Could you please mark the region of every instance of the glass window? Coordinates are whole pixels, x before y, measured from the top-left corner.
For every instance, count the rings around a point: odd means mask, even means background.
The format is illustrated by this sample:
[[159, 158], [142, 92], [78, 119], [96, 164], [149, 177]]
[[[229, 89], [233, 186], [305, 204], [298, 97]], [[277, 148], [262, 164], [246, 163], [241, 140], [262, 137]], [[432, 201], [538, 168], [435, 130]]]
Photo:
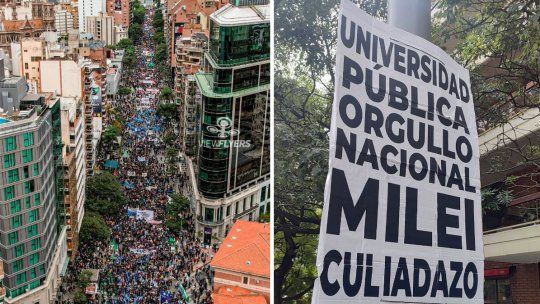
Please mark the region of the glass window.
[[10, 210], [11, 214], [14, 214], [20, 212], [22, 209], [21, 205], [21, 201], [20, 200], [17, 200], [10, 202]]
[[39, 218], [39, 211], [40, 210], [36, 209], [29, 212], [29, 222], [32, 223], [38, 220]]
[[24, 147], [26, 147], [30, 146], [34, 144], [34, 134], [31, 132], [27, 132], [29, 133], [24, 133], [23, 136], [24, 143]]
[[21, 273], [16, 276], [16, 283], [17, 285], [22, 284], [27, 282], [26, 272], [23, 272]]
[[509, 279], [486, 279], [484, 285], [484, 300], [486, 304], [503, 304], [512, 303], [511, 296], [510, 284]]
[[35, 163], [33, 166], [33, 172], [34, 176], [38, 176], [39, 174], [39, 163]]
[[32, 207], [31, 202], [31, 196], [28, 196], [24, 198], [25, 202], [26, 209], [28, 209]]
[[12, 245], [18, 242], [19, 238], [18, 235], [18, 231], [15, 231], [8, 234], [8, 241], [9, 245]]
[[33, 161], [33, 150], [31, 149], [27, 149], [22, 151], [22, 157], [23, 163], [27, 163]]
[[17, 182], [20, 180], [19, 175], [19, 170], [17, 169], [12, 169], [7, 172], [8, 179], [8, 183], [12, 183]]
[[38, 269], [34, 268], [30, 270], [30, 277], [31, 279], [35, 279], [37, 276], [37, 270]]
[[17, 148], [16, 143], [16, 138], [17, 137], [13, 136], [5, 139], [6, 152], [7, 151], [12, 151], [16, 149]]
[[229, 206], [231, 205], [227, 206], [226, 211], [226, 216], [227, 218], [230, 214], [230, 212], [231, 206]]
[[37, 224], [33, 224], [35, 225], [30, 226], [27, 228], [28, 236], [29, 238], [34, 236], [38, 234], [38, 229]]
[[31, 241], [31, 250], [33, 251], [37, 250], [41, 248], [41, 238], [37, 238], [32, 240]]
[[210, 208], [205, 208], [205, 221], [212, 222], [214, 221], [214, 209]]
[[4, 188], [4, 199], [7, 200], [13, 199], [15, 194], [15, 188], [14, 186], [11, 186]]
[[29, 178], [29, 168], [28, 166], [24, 166], [23, 169], [23, 178], [25, 179]]
[[21, 244], [14, 247], [14, 249], [15, 257], [19, 257], [23, 255], [24, 255], [25, 251], [25, 245], [23, 244]]
[[15, 165], [15, 154], [11, 153], [13, 154], [10, 154], [4, 155], [4, 168], [6, 169], [11, 167]]
[[12, 228], [17, 228], [21, 226], [22, 224], [22, 214], [20, 214], [11, 218], [11, 224]]
[[34, 204], [35, 206], [39, 206], [40, 204], [40, 194], [38, 193], [37, 192], [34, 196], [35, 203]]
[[261, 191], [260, 201], [263, 202], [265, 200], [266, 194], [266, 186], [264, 186]]
[[17, 272], [23, 269], [24, 268], [24, 264], [23, 259], [20, 259], [16, 261], [13, 264], [13, 272]]
[[35, 253], [31, 255], [30, 254], [29, 261], [29, 265], [31, 266], [36, 264], [39, 263], [39, 253]]

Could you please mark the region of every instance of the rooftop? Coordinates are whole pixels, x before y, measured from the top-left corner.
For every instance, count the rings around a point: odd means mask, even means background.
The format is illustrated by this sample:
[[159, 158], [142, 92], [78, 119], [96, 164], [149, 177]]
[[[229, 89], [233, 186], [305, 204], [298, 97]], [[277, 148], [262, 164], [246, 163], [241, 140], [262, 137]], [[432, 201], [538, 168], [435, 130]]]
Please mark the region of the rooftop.
[[238, 220], [234, 225], [221, 245], [218, 251], [210, 263], [211, 267], [237, 272], [255, 275], [261, 277], [270, 278], [270, 226], [266, 223], [261, 223]]
[[220, 9], [211, 15], [211, 19], [221, 25], [228, 26], [233, 26], [255, 24], [266, 23], [270, 23], [270, 9], [269, 5], [243, 6], [239, 7], [229, 4], [224, 6]]
[[216, 291], [212, 296], [214, 304], [267, 304], [266, 299], [261, 295], [251, 293], [250, 291], [240, 287], [233, 287], [223, 286]]

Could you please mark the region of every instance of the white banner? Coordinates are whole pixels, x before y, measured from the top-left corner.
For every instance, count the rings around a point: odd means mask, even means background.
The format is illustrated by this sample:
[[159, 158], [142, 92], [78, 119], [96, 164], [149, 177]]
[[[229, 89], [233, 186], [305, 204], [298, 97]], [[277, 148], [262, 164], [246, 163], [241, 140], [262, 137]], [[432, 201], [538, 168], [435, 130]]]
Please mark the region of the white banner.
[[326, 185], [317, 259], [318, 277], [314, 288], [312, 304], [330, 303], [483, 303], [483, 252], [478, 138], [468, 71], [453, 60], [443, 50], [421, 38], [376, 20], [348, 0], [342, 0], [338, 29], [336, 78], [330, 137], [330, 168]]

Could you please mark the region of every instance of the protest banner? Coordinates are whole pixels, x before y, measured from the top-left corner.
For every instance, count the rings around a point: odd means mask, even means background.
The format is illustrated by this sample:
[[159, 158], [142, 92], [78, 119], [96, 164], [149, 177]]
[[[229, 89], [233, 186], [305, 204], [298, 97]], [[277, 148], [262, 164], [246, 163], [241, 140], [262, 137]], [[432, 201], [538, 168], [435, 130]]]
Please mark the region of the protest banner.
[[326, 184], [317, 258], [318, 278], [315, 283], [312, 303], [479, 303], [483, 303], [483, 255], [478, 136], [468, 71], [437, 46], [419, 37], [376, 20], [348, 0], [343, 0], [339, 16], [335, 91], [330, 132], [330, 167]]

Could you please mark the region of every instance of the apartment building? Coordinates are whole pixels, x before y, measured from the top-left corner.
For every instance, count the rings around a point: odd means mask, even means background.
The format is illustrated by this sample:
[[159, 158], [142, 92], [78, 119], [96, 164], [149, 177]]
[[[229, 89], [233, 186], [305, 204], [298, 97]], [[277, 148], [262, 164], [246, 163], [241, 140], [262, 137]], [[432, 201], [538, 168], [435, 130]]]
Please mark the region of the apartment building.
[[221, 8], [210, 16], [210, 35], [209, 48], [204, 57], [206, 63], [205, 72], [195, 73], [198, 88], [202, 96], [200, 130], [200, 140], [196, 169], [193, 161], [189, 161], [192, 186], [195, 194], [194, 205], [196, 212], [196, 230], [206, 244], [218, 242], [225, 237], [236, 220], [242, 219], [252, 221], [258, 220], [260, 213], [267, 211], [270, 185], [270, 103], [269, 94], [270, 72], [270, 29], [269, 18], [270, 10], [268, 2], [260, 6], [248, 1], [239, 6], [229, 4]]
[[86, 33], [92, 34], [95, 40], [99, 40], [103, 41], [107, 45], [114, 45], [116, 42], [115, 38], [115, 33], [114, 18], [104, 13], [99, 13], [95, 16], [86, 16]]
[[64, 224], [63, 209], [59, 203], [62, 198], [63, 169], [58, 164], [63, 159], [58, 153], [61, 146], [59, 139], [60, 133], [59, 100], [46, 95], [29, 94], [16, 103], [21, 105], [11, 113], [3, 115], [0, 127], [0, 153], [3, 160], [1, 167], [3, 183], [0, 193], [2, 204], [0, 216], [2, 223], [0, 231], [0, 248], [4, 269], [3, 285], [6, 289], [5, 303], [49, 303], [54, 300], [67, 257], [66, 230]]
[[101, 13], [107, 13], [106, 4], [106, 0], [78, 0], [78, 28], [81, 33], [88, 33], [86, 26], [87, 24], [86, 19], [91, 16], [97, 16]]
[[66, 9], [61, 6], [62, 5], [57, 5], [55, 8], [55, 27], [57, 31], [60, 35], [67, 35], [69, 30], [74, 28], [74, 25], [73, 14]]

